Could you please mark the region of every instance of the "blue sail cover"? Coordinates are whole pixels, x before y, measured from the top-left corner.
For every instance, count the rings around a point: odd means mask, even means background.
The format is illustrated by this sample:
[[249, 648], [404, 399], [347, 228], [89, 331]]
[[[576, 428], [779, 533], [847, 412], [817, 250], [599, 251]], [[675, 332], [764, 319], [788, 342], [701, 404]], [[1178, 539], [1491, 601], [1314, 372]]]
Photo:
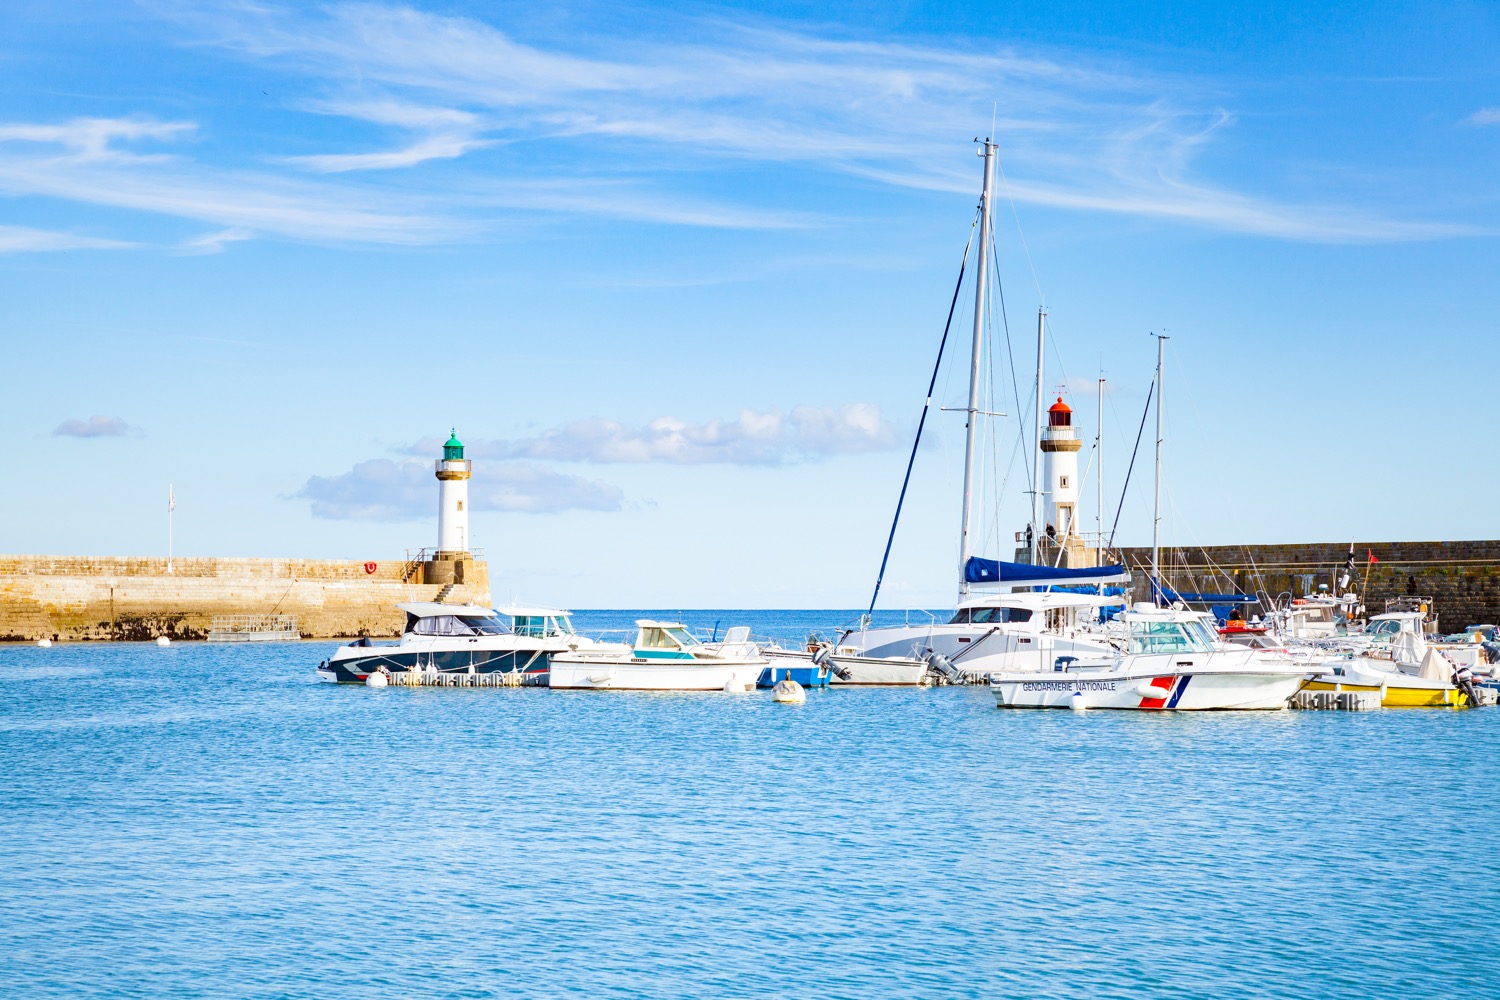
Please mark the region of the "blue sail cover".
[[1166, 585], [1159, 585], [1154, 588], [1159, 598], [1169, 601], [1180, 601], [1184, 603], [1215, 604], [1259, 604], [1259, 597], [1240, 594], [1227, 594], [1180, 592]]
[[1118, 565], [1090, 568], [1068, 569], [1022, 563], [1003, 562], [971, 556], [964, 568], [965, 582], [1025, 586], [1038, 586], [1054, 584], [1103, 583], [1129, 580], [1129, 573], [1124, 565]]

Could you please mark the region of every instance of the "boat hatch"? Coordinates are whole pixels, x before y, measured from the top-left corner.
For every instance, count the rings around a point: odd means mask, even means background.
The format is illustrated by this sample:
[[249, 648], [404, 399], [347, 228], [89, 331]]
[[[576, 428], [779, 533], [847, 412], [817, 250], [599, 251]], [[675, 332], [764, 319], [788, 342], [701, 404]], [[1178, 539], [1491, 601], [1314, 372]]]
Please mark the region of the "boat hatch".
[[1201, 623], [1194, 621], [1135, 620], [1130, 623], [1130, 635], [1129, 652], [1133, 654], [1169, 654], [1195, 652], [1212, 652], [1212, 643], [1200, 633]]
[[513, 630], [517, 635], [535, 638], [546, 638], [573, 634], [570, 618], [566, 615], [528, 615], [516, 614], [513, 619]]
[[995, 624], [1028, 622], [1031, 618], [1033, 613], [1031, 609], [1010, 607], [961, 607], [948, 624]]
[[507, 634], [510, 630], [495, 618], [463, 615], [435, 615], [419, 616], [408, 613], [406, 632], [417, 635], [458, 636], [497, 635]]

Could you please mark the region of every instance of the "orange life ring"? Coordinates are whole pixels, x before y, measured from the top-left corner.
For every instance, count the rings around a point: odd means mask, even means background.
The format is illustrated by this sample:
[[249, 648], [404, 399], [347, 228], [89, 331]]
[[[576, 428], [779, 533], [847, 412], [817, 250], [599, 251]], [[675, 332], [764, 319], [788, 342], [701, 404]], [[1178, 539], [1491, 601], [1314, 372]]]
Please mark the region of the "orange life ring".
[[376, 572], [377, 568], [377, 562], [370, 561], [363, 564], [366, 574], [372, 574]]

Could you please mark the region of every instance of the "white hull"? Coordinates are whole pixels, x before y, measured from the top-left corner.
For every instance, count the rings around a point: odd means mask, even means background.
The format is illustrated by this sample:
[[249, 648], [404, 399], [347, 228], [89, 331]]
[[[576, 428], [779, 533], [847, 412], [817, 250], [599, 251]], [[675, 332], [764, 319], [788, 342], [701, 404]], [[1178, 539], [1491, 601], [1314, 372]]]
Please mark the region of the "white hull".
[[870, 658], [854, 656], [832, 656], [830, 662], [830, 684], [837, 686], [916, 686], [928, 683], [929, 668], [925, 661], [907, 658]]
[[753, 689], [767, 662], [760, 659], [727, 663], [648, 660], [585, 660], [556, 656], [551, 659], [549, 686], [554, 689], [593, 690], [716, 691], [727, 689]]
[[1113, 650], [1102, 636], [1080, 632], [1064, 635], [1044, 631], [1024, 625], [995, 626], [978, 624], [885, 627], [852, 632], [842, 636], [835, 651], [837, 659], [924, 660], [929, 650], [945, 657], [957, 668], [968, 674], [981, 677], [996, 672], [1052, 671], [1059, 657], [1089, 659], [1111, 654]]
[[1094, 668], [1038, 674], [995, 675], [990, 684], [999, 708], [1068, 708], [1158, 711], [1165, 710], [1282, 710], [1305, 682], [1305, 673], [1268, 665], [1262, 670], [1250, 665], [1217, 669], [1211, 666], [1195, 669], [1186, 664], [1174, 670], [1155, 664], [1124, 664], [1115, 668]]

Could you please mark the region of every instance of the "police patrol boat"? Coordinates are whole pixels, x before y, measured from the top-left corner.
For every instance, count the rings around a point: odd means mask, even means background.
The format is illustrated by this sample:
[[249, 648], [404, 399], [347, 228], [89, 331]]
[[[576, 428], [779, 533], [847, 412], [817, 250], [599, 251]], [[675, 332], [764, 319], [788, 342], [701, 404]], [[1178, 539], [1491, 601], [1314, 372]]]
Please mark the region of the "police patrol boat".
[[1284, 708], [1306, 680], [1307, 666], [1275, 653], [1220, 642], [1213, 629], [1196, 612], [1139, 604], [1124, 615], [1115, 641], [1124, 647], [1109, 658], [1058, 657], [1051, 672], [1019, 671], [991, 674], [990, 686], [999, 707], [1152, 710], [1272, 710]]
[[342, 683], [362, 683], [373, 670], [393, 674], [409, 672], [469, 673], [516, 672], [532, 684], [544, 683], [553, 655], [583, 648], [625, 649], [620, 644], [603, 644], [574, 633], [568, 611], [540, 608], [511, 607], [499, 610], [472, 605], [415, 602], [396, 605], [407, 616], [402, 636], [394, 643], [377, 643], [366, 637], [341, 647], [318, 667], [319, 678]]

